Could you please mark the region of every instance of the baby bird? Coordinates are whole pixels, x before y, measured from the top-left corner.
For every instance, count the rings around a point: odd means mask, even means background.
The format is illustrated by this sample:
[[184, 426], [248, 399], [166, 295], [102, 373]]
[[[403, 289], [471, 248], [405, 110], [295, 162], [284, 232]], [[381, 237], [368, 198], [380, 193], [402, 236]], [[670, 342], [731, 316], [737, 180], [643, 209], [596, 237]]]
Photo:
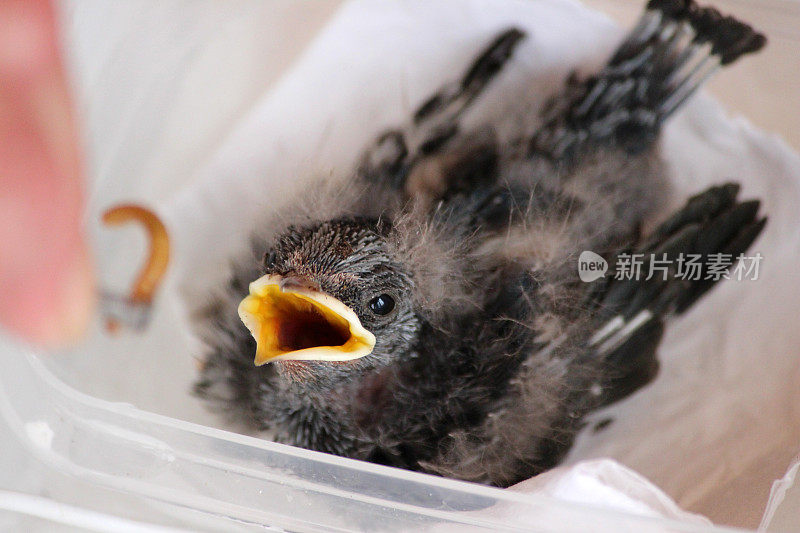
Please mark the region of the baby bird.
[[[738, 202], [736, 183], [721, 184], [697, 195], [646, 235], [643, 231], [669, 197], [669, 183], [656, 144], [662, 125], [714, 70], [762, 47], [766, 40], [747, 25], [689, 0], [651, 0], [640, 20], [601, 71], [585, 80], [572, 75], [543, 111], [532, 134], [521, 128], [513, 142], [500, 142], [490, 125], [467, 132], [459, 120], [508, 62], [524, 34], [518, 29], [505, 30], [480, 54], [460, 79], [445, 86], [421, 105], [406, 125], [383, 133], [365, 153], [345, 191], [322, 184], [264, 227], [254, 229], [254, 259], [236, 263], [229, 285], [195, 316], [208, 351], [195, 392], [250, 430], [270, 430], [280, 442], [367, 461], [505, 487], [555, 466], [568, 450], [587, 413], [636, 391], [653, 379], [658, 369], [656, 351], [667, 321], [688, 308], [720, 279], [706, 270], [688, 280], [676, 267], [686, 255], [717, 256], [717, 269], [728, 270], [765, 227], [757, 201]], [[578, 257], [589, 250], [616, 266], [638, 253], [643, 259], [639, 278], [608, 275], [587, 283], [578, 277]], [[654, 275], [644, 276], [658, 260], [671, 265]]]

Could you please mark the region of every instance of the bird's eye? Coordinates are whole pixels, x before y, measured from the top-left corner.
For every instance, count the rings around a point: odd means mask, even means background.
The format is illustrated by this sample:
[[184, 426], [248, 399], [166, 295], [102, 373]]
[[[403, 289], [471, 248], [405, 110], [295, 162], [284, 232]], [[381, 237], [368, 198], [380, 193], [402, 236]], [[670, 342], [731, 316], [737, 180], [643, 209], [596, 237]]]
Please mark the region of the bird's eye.
[[389, 315], [395, 306], [395, 302], [393, 298], [385, 293], [370, 300], [368, 304], [370, 310], [375, 314], [381, 316]]

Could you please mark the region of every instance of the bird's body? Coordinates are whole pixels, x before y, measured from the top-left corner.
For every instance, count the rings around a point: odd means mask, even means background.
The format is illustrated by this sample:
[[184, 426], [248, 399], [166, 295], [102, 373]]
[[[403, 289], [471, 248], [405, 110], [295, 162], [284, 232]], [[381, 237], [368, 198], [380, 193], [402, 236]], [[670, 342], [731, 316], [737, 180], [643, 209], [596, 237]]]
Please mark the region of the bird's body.
[[[609, 276], [587, 284], [578, 277], [577, 260], [582, 251], [592, 251], [612, 261], [630, 252], [677, 258], [678, 254], [744, 253], [763, 227], [756, 202], [736, 202], [737, 187], [729, 184], [707, 190], [647, 235], [641, 229], [655, 219], [668, 196], [669, 183], [655, 143], [661, 124], [701, 84], [708, 69], [761, 47], [764, 39], [745, 25], [685, 1], [652, 0], [642, 20], [600, 74], [586, 80], [571, 79], [542, 114], [540, 129], [501, 146], [490, 128], [461, 132], [460, 117], [504, 66], [524, 34], [514, 29], [503, 32], [461, 77], [424, 102], [405, 127], [385, 132], [364, 156], [347, 189], [323, 185], [298, 199], [290, 211], [276, 214], [272, 227], [256, 229], [254, 261], [237, 264], [229, 287], [198, 315], [209, 351], [196, 391], [253, 430], [272, 430], [281, 442], [359, 459], [502, 486], [527, 478], [556, 464], [569, 448], [585, 414], [640, 388], [654, 377], [658, 367], [655, 352], [668, 317], [689, 307], [714, 281], [677, 279], [673, 270], [666, 279], [616, 280]], [[251, 281], [270, 275], [285, 293], [330, 295], [350, 309], [375, 339], [370, 354], [347, 360], [307, 360], [292, 357], [259, 367], [252, 364], [258, 344], [235, 312]], [[314, 309], [294, 312], [292, 324], [281, 318], [273, 331], [286, 351], [344, 344], [348, 335], [328, 325]]]

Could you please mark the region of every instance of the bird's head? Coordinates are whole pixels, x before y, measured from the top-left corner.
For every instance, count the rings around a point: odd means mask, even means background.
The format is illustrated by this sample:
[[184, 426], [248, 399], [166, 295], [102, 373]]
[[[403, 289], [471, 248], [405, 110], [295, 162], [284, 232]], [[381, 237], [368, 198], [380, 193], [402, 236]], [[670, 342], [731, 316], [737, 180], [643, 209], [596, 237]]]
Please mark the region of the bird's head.
[[403, 357], [408, 357], [418, 333], [420, 322], [414, 311], [412, 301], [413, 279], [393, 250], [388, 237], [391, 231], [387, 223], [372, 219], [337, 219], [301, 228], [293, 227], [277, 238], [263, 258], [264, 275], [250, 283], [250, 293], [239, 305], [239, 315], [256, 340], [255, 365], [275, 363], [279, 373], [296, 383], [313, 383], [317, 386], [332, 387], [355, 379], [363, 373], [385, 366]]

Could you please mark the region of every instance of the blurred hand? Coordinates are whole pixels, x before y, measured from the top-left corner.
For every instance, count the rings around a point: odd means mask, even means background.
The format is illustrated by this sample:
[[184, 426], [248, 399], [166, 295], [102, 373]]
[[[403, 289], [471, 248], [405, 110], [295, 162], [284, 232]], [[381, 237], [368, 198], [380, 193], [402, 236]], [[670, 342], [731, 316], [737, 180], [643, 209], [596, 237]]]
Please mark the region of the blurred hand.
[[83, 187], [77, 137], [59, 51], [54, 10], [50, 0], [1, 0], [0, 5], [0, 160], [0, 328], [45, 347], [56, 347], [74, 340], [82, 333], [88, 320], [93, 299], [93, 285], [90, 262], [81, 229], [83, 206]]

